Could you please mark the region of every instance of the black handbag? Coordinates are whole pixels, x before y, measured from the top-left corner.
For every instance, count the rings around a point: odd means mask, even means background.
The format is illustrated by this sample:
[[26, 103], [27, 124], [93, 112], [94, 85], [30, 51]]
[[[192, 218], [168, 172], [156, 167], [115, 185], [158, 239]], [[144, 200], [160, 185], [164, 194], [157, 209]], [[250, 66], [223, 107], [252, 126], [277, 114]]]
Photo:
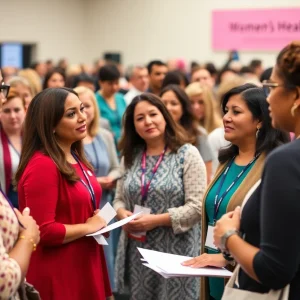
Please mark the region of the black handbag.
[[29, 282], [24, 281], [20, 286], [18, 290], [18, 295], [19, 293], [20, 300], [41, 300], [41, 298], [39, 292], [33, 287], [34, 286], [28, 283]]

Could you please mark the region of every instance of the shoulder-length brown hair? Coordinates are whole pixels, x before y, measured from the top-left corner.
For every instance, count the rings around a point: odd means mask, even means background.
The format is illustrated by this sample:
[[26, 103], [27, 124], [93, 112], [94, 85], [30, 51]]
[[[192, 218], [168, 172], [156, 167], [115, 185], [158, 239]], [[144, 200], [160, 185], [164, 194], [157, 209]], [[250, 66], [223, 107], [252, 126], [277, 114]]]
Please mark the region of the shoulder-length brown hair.
[[196, 145], [197, 139], [197, 137], [201, 135], [201, 133], [199, 129], [199, 126], [197, 121], [193, 115], [192, 111], [192, 107], [188, 97], [184, 90], [178, 85], [174, 84], [170, 84], [163, 88], [162, 92], [160, 93], [160, 97], [162, 97], [166, 92], [171, 91], [175, 94], [179, 101], [181, 105], [182, 109], [182, 115], [179, 121], [179, 123], [186, 131], [186, 132], [190, 139], [190, 142], [194, 145]]
[[123, 119], [123, 133], [119, 144], [119, 148], [124, 159], [125, 167], [129, 169], [133, 162], [135, 151], [136, 149], [145, 147], [146, 145], [145, 141], [140, 137], [136, 131], [134, 123], [134, 113], [136, 105], [141, 102], [146, 101], [157, 108], [162, 114], [166, 122], [165, 137], [166, 144], [171, 151], [175, 152], [183, 145], [188, 142], [188, 140], [180, 126], [177, 125], [168, 111], [160, 99], [160, 98], [153, 94], [149, 93], [144, 93], [140, 95], [135, 97], [127, 108], [124, 114]]
[[[19, 181], [28, 163], [36, 151], [40, 151], [49, 156], [54, 162], [61, 173], [69, 182], [74, 183], [79, 179], [73, 167], [67, 162], [66, 157], [63, 151], [59, 146], [55, 138], [54, 129], [58, 124], [62, 118], [65, 111], [65, 103], [66, 99], [70, 93], [77, 95], [72, 89], [66, 88], [50, 88], [44, 90], [36, 95], [29, 106], [24, 123], [24, 130], [22, 151], [19, 166], [15, 176], [16, 184]], [[92, 168], [85, 157], [81, 140], [72, 143], [71, 150], [75, 152], [78, 157], [87, 167]]]

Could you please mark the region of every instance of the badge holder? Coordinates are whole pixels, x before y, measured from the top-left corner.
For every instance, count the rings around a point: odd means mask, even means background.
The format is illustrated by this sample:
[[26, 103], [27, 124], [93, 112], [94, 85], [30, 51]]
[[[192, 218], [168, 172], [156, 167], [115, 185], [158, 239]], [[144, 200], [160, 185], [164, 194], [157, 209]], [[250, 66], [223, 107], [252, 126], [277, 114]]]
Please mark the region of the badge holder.
[[206, 248], [213, 251], [219, 252], [219, 249], [214, 245], [213, 240], [214, 242], [213, 236], [214, 226], [211, 224], [208, 225], [206, 240], [205, 244], [205, 248]]

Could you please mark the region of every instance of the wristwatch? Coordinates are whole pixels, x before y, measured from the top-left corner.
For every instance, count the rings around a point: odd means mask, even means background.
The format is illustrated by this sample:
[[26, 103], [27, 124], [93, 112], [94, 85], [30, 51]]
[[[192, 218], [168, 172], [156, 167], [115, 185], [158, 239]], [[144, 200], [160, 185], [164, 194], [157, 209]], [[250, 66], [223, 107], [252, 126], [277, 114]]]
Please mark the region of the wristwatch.
[[233, 235], [235, 234], [239, 235], [239, 232], [237, 230], [233, 229], [232, 230], [228, 230], [221, 238], [221, 243], [219, 249], [220, 247], [221, 252], [228, 252], [227, 248], [226, 247], [226, 243], [228, 238]]

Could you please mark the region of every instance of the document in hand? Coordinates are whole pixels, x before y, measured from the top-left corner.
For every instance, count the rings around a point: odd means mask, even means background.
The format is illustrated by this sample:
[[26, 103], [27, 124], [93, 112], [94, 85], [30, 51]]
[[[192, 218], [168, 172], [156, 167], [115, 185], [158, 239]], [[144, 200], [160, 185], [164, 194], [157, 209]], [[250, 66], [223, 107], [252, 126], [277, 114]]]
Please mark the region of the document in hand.
[[86, 235], [89, 236], [97, 236], [97, 235], [105, 233], [122, 226], [128, 223], [136, 218], [141, 213], [137, 213], [130, 216], [112, 224], [94, 233]]
[[198, 268], [197, 269], [186, 266], [181, 265], [181, 263], [187, 260], [193, 258], [191, 257], [183, 256], [165, 253], [146, 249], [141, 248], [137, 248], [140, 253], [143, 257], [143, 264], [147, 267], [153, 270], [161, 275], [166, 278], [179, 277], [201, 277], [205, 276], [212, 277], [231, 277], [232, 274], [233, 273], [224, 268], [216, 268], [212, 267]]

